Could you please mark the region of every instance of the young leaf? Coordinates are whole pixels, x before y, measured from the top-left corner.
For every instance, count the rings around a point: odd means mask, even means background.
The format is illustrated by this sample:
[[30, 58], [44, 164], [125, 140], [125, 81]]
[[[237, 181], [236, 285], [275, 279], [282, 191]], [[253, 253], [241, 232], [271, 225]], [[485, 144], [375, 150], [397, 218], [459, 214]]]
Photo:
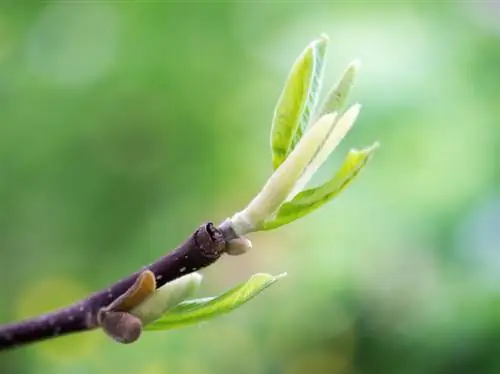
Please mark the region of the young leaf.
[[158, 289], [143, 302], [130, 311], [131, 314], [139, 318], [145, 325], [157, 319], [170, 309], [174, 307], [187, 298], [193, 296], [200, 286], [202, 279], [201, 273], [191, 273], [167, 283]]
[[262, 230], [268, 230], [276, 228], [296, 220], [308, 214], [323, 205], [336, 196], [348, 186], [354, 179], [362, 168], [367, 164], [378, 144], [378, 142], [370, 147], [364, 149], [360, 151], [356, 150], [351, 150], [348, 154], [341, 167], [332, 179], [320, 186], [306, 190], [300, 193], [291, 200], [283, 204], [273, 219], [264, 223]]
[[145, 330], [166, 330], [178, 328], [208, 320], [229, 312], [239, 307], [251, 299], [259, 294], [265, 289], [273, 284], [286, 274], [275, 276], [267, 274], [255, 274], [246, 282], [217, 297], [194, 300], [183, 302], [155, 321], [145, 326]]
[[298, 128], [292, 141], [292, 145], [291, 150], [293, 150], [302, 137], [307, 127], [314, 117], [316, 117], [316, 112], [322, 87], [325, 68], [326, 57], [328, 38], [326, 35], [322, 35], [320, 39], [311, 44], [311, 52], [313, 56], [312, 61], [312, 70], [310, 82], [310, 88], [308, 92], [308, 96], [304, 107]]
[[354, 60], [348, 67], [344, 72], [339, 82], [334, 86], [325, 99], [318, 113], [318, 117], [322, 115], [329, 112], [338, 112], [345, 106], [348, 97], [351, 91], [354, 86], [356, 76], [361, 64], [360, 60]]
[[291, 193], [298, 179], [303, 173], [308, 164], [317, 152], [319, 147], [323, 144], [334, 123], [336, 116], [335, 114], [327, 114], [319, 119], [315, 125], [308, 130], [300, 142], [283, 164], [273, 173], [264, 186], [261, 191], [249, 204], [243, 211], [239, 212], [232, 217], [232, 226], [236, 233], [242, 235], [256, 230], [260, 230], [261, 225], [275, 213]]
[[293, 149], [300, 139], [309, 121], [314, 115], [318, 102], [324, 68], [325, 53], [328, 39], [325, 35], [310, 44], [303, 52], [295, 62], [288, 77], [275, 109], [272, 123], [271, 136], [272, 162], [275, 169], [284, 161]]
[[358, 116], [361, 108], [361, 104], [355, 104], [346, 111], [342, 117], [335, 122], [323, 143], [316, 153], [314, 157], [308, 165], [295, 185], [293, 190], [289, 196], [289, 200], [293, 198], [298, 193], [303, 190], [312, 177], [342, 140], [352, 127]]

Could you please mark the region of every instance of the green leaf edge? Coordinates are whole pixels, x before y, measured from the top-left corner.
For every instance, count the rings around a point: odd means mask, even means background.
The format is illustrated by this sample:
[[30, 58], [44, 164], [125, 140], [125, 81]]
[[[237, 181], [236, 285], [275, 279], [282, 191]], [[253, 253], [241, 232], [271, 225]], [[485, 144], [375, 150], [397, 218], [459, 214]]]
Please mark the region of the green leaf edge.
[[368, 162], [380, 144], [376, 143], [371, 146], [361, 150], [354, 149], [350, 151], [344, 160], [341, 167], [330, 180], [319, 186], [305, 190], [296, 195], [293, 199], [283, 204], [279, 209], [273, 219], [264, 223], [260, 230], [264, 231], [274, 229], [294, 221], [305, 216], [328, 202], [341, 193], [356, 177]]
[[182, 302], [155, 321], [145, 326], [143, 330], [150, 331], [161, 331], [175, 329], [202, 322], [230, 312], [241, 306], [249, 301], [286, 275], [286, 273], [275, 276], [263, 273], [259, 273], [254, 275], [245, 282], [216, 297], [211, 297], [186, 301]]
[[313, 62], [312, 71], [310, 79], [310, 87], [305, 105], [303, 109], [298, 128], [292, 141], [292, 145], [290, 152], [293, 150], [302, 137], [312, 119], [315, 117], [319, 102], [320, 95], [322, 87], [326, 64], [326, 56], [328, 44], [328, 38], [326, 35], [322, 35], [322, 37], [315, 42], [314, 45], [311, 49], [313, 56]]
[[328, 39], [327, 35], [324, 35], [310, 43], [294, 63], [286, 81], [274, 111], [271, 129], [271, 139], [272, 161], [274, 169], [278, 168], [286, 159], [301, 138], [309, 122], [313, 118], [317, 108], [322, 84]]

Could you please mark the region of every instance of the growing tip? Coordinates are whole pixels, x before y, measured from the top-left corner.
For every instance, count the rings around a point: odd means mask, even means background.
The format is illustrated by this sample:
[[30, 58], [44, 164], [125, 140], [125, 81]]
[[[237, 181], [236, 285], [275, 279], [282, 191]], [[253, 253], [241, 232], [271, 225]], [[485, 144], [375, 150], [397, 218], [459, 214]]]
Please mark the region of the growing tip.
[[370, 156], [380, 147], [380, 143], [378, 141], [376, 142], [375, 142], [371, 145], [367, 147], [360, 149], [351, 149], [350, 153], [351, 152], [358, 154], [362, 154], [366, 156]]
[[365, 152], [367, 153], [371, 153], [378, 149], [380, 146], [380, 142], [376, 141], [370, 146], [364, 149]]
[[362, 64], [361, 60], [359, 58], [355, 58], [349, 65], [349, 68], [354, 70], [357, 71], [361, 68]]
[[328, 43], [330, 40], [329, 36], [325, 33], [321, 33], [320, 36], [320, 40], [321, 40], [326, 43]]
[[348, 118], [351, 117], [353, 122], [357, 117], [362, 107], [363, 106], [359, 103], [355, 103], [345, 112], [344, 117]]
[[322, 46], [325, 47], [329, 44], [329, 37], [325, 34], [321, 34], [320, 37], [314, 40], [310, 43], [308, 48], [311, 49], [317, 48]]
[[275, 277], [276, 280], [286, 277], [288, 274], [287, 272], [282, 272], [284, 273], [279, 274], [276, 276]]

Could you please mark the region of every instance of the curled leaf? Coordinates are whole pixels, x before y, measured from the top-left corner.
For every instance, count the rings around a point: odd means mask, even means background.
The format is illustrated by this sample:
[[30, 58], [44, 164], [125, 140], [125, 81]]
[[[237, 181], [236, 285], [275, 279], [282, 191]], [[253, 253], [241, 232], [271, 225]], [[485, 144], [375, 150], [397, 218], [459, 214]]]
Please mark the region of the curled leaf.
[[120, 311], [128, 311], [140, 304], [148, 297], [154, 293], [156, 288], [156, 279], [154, 273], [150, 270], [144, 270], [137, 278], [134, 284], [129, 289], [106, 308], [107, 310]]
[[335, 118], [335, 114], [327, 114], [318, 120], [316, 124], [308, 130], [300, 142], [283, 164], [273, 173], [258, 195], [254, 198], [246, 208], [232, 217], [232, 226], [236, 233], [240, 236], [252, 231], [259, 230], [261, 225], [274, 214], [287, 198], [292, 191], [297, 181], [321, 145], [324, 141], [333, 125]]
[[308, 189], [298, 194], [291, 200], [282, 205], [273, 219], [264, 223], [262, 230], [268, 230], [273, 229], [289, 223], [298, 219], [310, 213], [326, 203], [335, 197], [349, 185], [367, 163], [378, 146], [378, 143], [362, 150], [351, 150], [348, 154], [341, 167], [331, 180], [318, 187]]
[[145, 325], [155, 320], [160, 317], [166, 312], [187, 298], [193, 296], [201, 284], [202, 278], [201, 274], [197, 273], [191, 273], [167, 283], [158, 289], [140, 304], [131, 310], [130, 313], [138, 317]]
[[325, 56], [328, 39], [325, 35], [308, 45], [308, 46], [295, 62], [288, 77], [275, 109], [272, 124], [271, 136], [272, 162], [275, 169], [279, 167], [294, 148], [300, 139], [316, 109], [318, 103], [324, 69]]
[[284, 275], [274, 276], [267, 274], [255, 274], [246, 282], [228, 291], [220, 296], [187, 301], [183, 302], [168, 312], [161, 318], [145, 326], [145, 330], [166, 330], [178, 328], [208, 320], [229, 312], [241, 306], [273, 284]]
[[346, 111], [332, 126], [331, 130], [311, 161], [308, 165], [295, 185], [294, 189], [290, 194], [289, 199], [291, 198], [304, 189], [304, 188], [313, 176], [347, 134], [354, 124], [359, 114], [361, 108], [361, 104], [355, 104]]

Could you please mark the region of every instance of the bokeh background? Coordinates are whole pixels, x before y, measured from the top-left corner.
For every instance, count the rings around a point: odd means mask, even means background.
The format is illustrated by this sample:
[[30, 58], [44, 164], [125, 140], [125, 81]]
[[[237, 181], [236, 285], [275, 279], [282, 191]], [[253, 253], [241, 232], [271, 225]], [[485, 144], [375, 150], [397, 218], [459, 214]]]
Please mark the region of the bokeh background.
[[241, 258], [225, 258], [206, 271], [200, 295], [218, 294], [257, 272], [289, 273], [288, 277], [236, 312], [202, 325], [169, 332], [147, 333], [133, 346], [117, 345], [98, 332], [67, 337], [0, 354], [0, 374], [90, 373], [155, 374], [171, 373], [316, 374], [486, 374], [500, 371], [500, 5], [487, 1], [435, 2], [338, 1], [238, 2], [92, 2], [68, 1], [22, 2], [3, 0], [0, 6], [0, 323], [6, 323], [65, 305], [124, 276], [179, 244], [203, 221], [219, 222], [243, 207], [271, 173], [269, 134], [273, 109], [291, 65], [307, 43], [325, 31], [331, 38], [326, 84], [333, 85], [352, 58], [364, 61], [351, 101], [360, 101], [364, 107], [356, 126], [320, 173], [319, 181], [331, 175], [349, 149], [381, 141], [382, 147], [354, 184], [336, 200], [310, 216], [279, 230], [253, 235], [254, 251]]

